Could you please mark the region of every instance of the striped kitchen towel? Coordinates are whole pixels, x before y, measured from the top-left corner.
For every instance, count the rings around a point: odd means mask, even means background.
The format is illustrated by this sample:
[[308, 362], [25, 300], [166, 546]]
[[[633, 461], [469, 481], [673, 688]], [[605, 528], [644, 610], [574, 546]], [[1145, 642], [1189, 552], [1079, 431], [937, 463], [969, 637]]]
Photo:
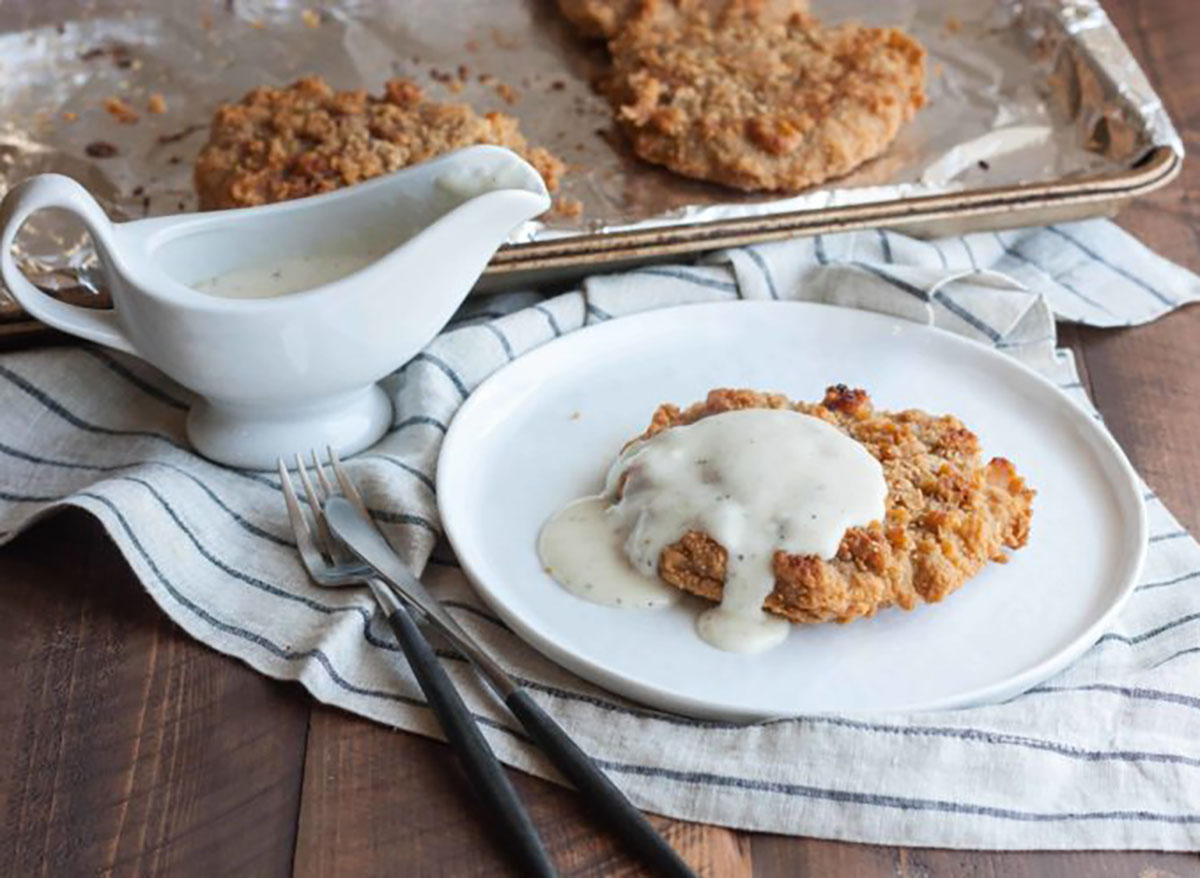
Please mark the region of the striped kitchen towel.
[[[812, 300], [877, 311], [938, 326], [1004, 350], [1040, 371], [1087, 405], [1070, 353], [1056, 349], [1054, 316], [1102, 327], [1142, 323], [1200, 297], [1200, 279], [1156, 256], [1106, 220], [929, 241], [872, 230], [736, 249], [688, 266], [655, 266], [586, 281], [581, 290], [548, 298], [533, 292], [473, 300], [426, 350], [383, 383], [395, 403], [395, 424], [379, 444], [350, 462], [371, 506], [398, 548], [434, 591], [641, 806], [657, 813], [749, 829], [878, 843], [992, 849], [1085, 848], [1200, 849], [1200, 548], [1149, 490], [1144, 491], [1152, 536], [1142, 581], [1115, 628], [1067, 671], [1008, 703], [966, 710], [863, 718], [811, 716], [744, 727], [659, 715], [576, 679], [519, 641], [474, 595], [439, 536], [433, 480], [440, 442], [456, 409], [481, 380], [522, 353], [590, 323], [667, 305], [741, 298]], [[166, 613], [193, 636], [271, 676], [298, 681], [318, 699], [391, 725], [432, 736], [437, 729], [389, 631], [362, 590], [324, 591], [309, 585], [294, 550], [276, 476], [221, 468], [190, 453], [183, 436], [190, 395], [136, 359], [85, 346], [0, 355], [0, 539], [10, 540], [35, 519], [68, 503], [100, 518], [141, 581]], [[548, 776], [548, 766], [456, 655], [444, 657], [502, 759], [525, 770]]]

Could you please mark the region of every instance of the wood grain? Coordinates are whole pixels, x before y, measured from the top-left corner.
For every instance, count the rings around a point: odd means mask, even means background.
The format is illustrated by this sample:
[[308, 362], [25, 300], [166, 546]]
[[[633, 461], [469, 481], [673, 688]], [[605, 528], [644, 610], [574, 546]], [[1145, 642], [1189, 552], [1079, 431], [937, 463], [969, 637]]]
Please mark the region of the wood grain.
[[[326, 707], [316, 707], [312, 713], [294, 873], [305, 878], [390, 875], [400, 863], [406, 875], [488, 876], [514, 873], [508, 868], [502, 840], [488, 831], [488, 822], [456, 772], [452, 756], [443, 743], [393, 731]], [[575, 792], [513, 771], [512, 777], [560, 871], [571, 876], [631, 876], [645, 874], [638, 864], [623, 856], [618, 842], [592, 820]], [[750, 878], [748, 840], [722, 828], [653, 818], [687, 860], [704, 875]]]
[[94, 519], [76, 511], [43, 524], [4, 551], [0, 597], [0, 787], [0, 874], [11, 876], [67, 876], [100, 873], [123, 875], [285, 875], [290, 873], [309, 704], [296, 689], [273, 682], [191, 640], [167, 620], [141, 588]]

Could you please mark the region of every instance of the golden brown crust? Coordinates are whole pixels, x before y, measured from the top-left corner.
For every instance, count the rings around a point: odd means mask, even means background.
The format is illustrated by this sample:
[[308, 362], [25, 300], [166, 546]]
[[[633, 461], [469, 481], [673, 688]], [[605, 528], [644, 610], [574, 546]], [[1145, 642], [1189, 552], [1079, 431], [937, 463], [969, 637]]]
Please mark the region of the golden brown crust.
[[826, 27], [804, 13], [779, 16], [744, 14], [737, 8], [717, 18], [705, 3], [648, 2], [609, 44], [614, 66], [606, 88], [618, 121], [639, 157], [685, 175], [749, 190], [796, 191], [846, 173], [885, 150], [902, 126], [924, 103], [924, 49], [909, 36], [895, 29], [870, 28], [854, 23]]
[[[1034, 494], [1009, 461], [1000, 457], [983, 464], [977, 437], [954, 416], [934, 416], [920, 411], [876, 412], [865, 390], [829, 387], [821, 404], [792, 402], [784, 396], [748, 390], [713, 389], [705, 401], [682, 410], [670, 404], [659, 407], [641, 438], [718, 413], [747, 408], [787, 408], [825, 420], [861, 443], [881, 462], [888, 487], [885, 521], [847, 530], [834, 560], [776, 552], [774, 563], [776, 585], [763, 608], [797, 623], [848, 622], [893, 605], [911, 609], [921, 602], [938, 602], [980, 571], [988, 561], [1006, 562], [1006, 549], [1018, 549], [1028, 541]], [[692, 531], [660, 554], [659, 576], [671, 585], [716, 602], [721, 597], [725, 572], [726, 550], [704, 533]]]
[[389, 80], [383, 97], [370, 96], [364, 91], [335, 91], [319, 76], [308, 76], [285, 88], [263, 87], [253, 90], [237, 103], [220, 106], [214, 118], [209, 140], [196, 161], [194, 180], [202, 209], [241, 207], [271, 203], [335, 190], [465, 146], [487, 143], [508, 147], [523, 156], [539, 171], [552, 191], [557, 189], [564, 165], [545, 149], [529, 146], [512, 117], [498, 113], [479, 114], [464, 104], [441, 104], [426, 99], [417, 83], [404, 79]]

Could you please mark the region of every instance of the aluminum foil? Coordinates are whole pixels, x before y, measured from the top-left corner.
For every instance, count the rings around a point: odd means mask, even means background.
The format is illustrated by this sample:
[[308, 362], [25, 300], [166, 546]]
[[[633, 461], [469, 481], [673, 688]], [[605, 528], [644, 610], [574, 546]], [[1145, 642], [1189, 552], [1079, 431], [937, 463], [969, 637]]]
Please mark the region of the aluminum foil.
[[[828, 21], [848, 19], [905, 27], [929, 49], [928, 104], [882, 157], [837, 182], [793, 197], [750, 195], [682, 178], [639, 161], [627, 151], [591, 81], [604, 64], [603, 49], [580, 41], [556, 13], [553, 0], [227, 0], [223, 2], [8, 0], [0, 6], [0, 190], [34, 173], [57, 171], [81, 180], [117, 220], [196, 210], [190, 172], [215, 107], [261, 84], [284, 84], [308, 73], [320, 73], [337, 87], [378, 89], [389, 76], [409, 76], [424, 84], [431, 96], [515, 115], [530, 141], [553, 149], [569, 164], [561, 195], [582, 204], [581, 216], [550, 215], [521, 229], [513, 241], [524, 241], [900, 199], [920, 195], [1088, 176], [1128, 168], [1155, 145], [1183, 149], [1157, 97], [1096, 0], [900, 0], [886, 5], [868, 0], [813, 0], [814, 10]], [[21, 256], [33, 281], [81, 299], [103, 300], [87, 235], [72, 220], [48, 213], [31, 221], [19, 240]], [[0, 320], [20, 313], [7, 297], [0, 301]]]

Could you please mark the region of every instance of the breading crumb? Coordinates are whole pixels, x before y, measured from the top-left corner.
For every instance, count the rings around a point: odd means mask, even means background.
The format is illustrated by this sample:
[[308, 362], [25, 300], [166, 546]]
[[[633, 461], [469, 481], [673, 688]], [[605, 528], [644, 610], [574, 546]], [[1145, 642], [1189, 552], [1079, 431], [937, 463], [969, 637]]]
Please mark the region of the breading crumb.
[[562, 218], [575, 219], [579, 218], [583, 212], [583, 205], [581, 201], [571, 197], [563, 196], [554, 200], [552, 210], [554, 215]]
[[518, 93], [510, 86], [506, 83], [500, 82], [495, 87], [496, 94], [510, 106], [514, 104], [518, 99]]
[[147, 111], [153, 114], [162, 114], [166, 112], [167, 106], [165, 99], [161, 93], [154, 92], [149, 96], [147, 104]]
[[116, 119], [119, 123], [126, 124], [133, 124], [138, 122], [140, 118], [140, 114], [119, 97], [113, 96], [106, 98], [103, 105], [105, 110]]

